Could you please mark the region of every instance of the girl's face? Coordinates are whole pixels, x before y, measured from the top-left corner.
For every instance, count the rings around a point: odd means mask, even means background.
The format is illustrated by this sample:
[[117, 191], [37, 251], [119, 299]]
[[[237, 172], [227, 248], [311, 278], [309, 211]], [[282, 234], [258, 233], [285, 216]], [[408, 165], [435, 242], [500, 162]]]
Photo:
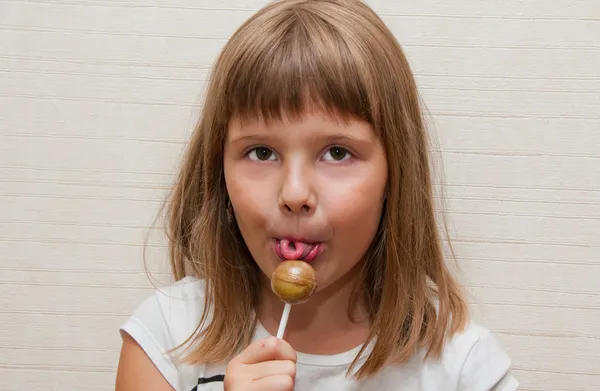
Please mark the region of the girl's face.
[[342, 121], [321, 113], [313, 112], [296, 121], [286, 120], [266, 124], [260, 121], [245, 122], [235, 119], [230, 122], [224, 151], [224, 170], [227, 189], [240, 231], [251, 254], [263, 273], [269, 278], [277, 265], [285, 259], [302, 259], [312, 264], [317, 274], [318, 290], [322, 290], [350, 274], [354, 267], [363, 257], [374, 237], [380, 221], [387, 179], [387, 163], [383, 145], [368, 123], [358, 120]]

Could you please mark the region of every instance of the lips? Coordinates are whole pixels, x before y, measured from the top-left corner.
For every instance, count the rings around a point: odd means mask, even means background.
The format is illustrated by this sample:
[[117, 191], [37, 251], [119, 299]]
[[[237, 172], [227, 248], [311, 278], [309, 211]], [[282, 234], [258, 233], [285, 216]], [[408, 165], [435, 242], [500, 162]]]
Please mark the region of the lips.
[[279, 257], [284, 260], [302, 260], [309, 263], [315, 260], [316, 257], [321, 253], [323, 248], [322, 243], [309, 243], [301, 241], [288, 239], [276, 239], [274, 245], [274, 250]]

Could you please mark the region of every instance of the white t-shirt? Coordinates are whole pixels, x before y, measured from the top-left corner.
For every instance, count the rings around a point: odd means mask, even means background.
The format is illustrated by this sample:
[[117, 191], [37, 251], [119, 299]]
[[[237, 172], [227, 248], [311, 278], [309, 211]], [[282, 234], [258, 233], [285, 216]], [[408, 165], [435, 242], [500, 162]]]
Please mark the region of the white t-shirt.
[[[374, 377], [359, 382], [345, 377], [346, 371], [361, 347], [337, 355], [316, 355], [297, 353], [295, 391], [328, 390], [352, 391], [356, 390], [373, 391], [488, 391], [501, 380], [495, 391], [517, 391], [518, 383], [509, 373], [510, 359], [498, 342], [489, 331], [475, 324], [471, 323], [464, 332], [455, 335], [445, 346], [440, 359], [423, 361], [423, 354], [418, 354], [405, 365], [387, 367]], [[192, 365], [180, 363], [169, 354], [172, 349], [185, 342], [194, 332], [199, 322], [203, 307], [204, 285], [201, 280], [188, 277], [174, 284], [157, 290], [153, 295], [141, 303], [121, 329], [135, 339], [169, 383], [177, 391], [196, 391], [223, 390], [223, 380], [226, 364]], [[270, 335], [259, 323], [254, 338], [259, 339]]]

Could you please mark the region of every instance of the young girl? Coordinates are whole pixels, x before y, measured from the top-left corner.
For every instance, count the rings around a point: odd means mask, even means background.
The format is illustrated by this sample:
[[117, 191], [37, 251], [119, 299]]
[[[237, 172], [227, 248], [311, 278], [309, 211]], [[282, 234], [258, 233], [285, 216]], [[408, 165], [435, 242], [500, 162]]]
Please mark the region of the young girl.
[[[490, 332], [471, 322], [461, 290], [445, 265], [435, 219], [424, 123], [411, 70], [396, 39], [373, 11], [359, 0], [283, 0], [266, 6], [242, 25], [225, 46], [214, 67], [202, 115], [192, 139], [168, 205], [168, 225], [171, 264], [176, 283], [158, 291], [139, 306], [122, 328], [123, 344], [116, 384], [117, 391], [285, 390], [516, 391], [518, 382], [509, 374], [510, 359]], [[271, 291], [269, 279], [276, 266], [284, 259], [299, 259], [311, 264], [317, 273], [317, 290], [306, 303], [293, 306], [283, 340], [275, 338], [284, 303]]]

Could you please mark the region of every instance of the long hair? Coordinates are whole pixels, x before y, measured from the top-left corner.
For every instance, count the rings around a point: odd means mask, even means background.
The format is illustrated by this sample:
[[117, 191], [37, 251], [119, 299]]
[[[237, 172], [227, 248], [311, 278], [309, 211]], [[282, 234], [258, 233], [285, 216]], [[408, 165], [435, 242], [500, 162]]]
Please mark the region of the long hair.
[[[167, 208], [167, 227], [173, 276], [178, 280], [189, 274], [204, 280], [206, 288], [204, 313], [192, 340], [193, 346], [186, 359], [194, 363], [216, 362], [230, 357], [250, 343], [257, 323], [254, 311], [259, 295], [259, 271], [234, 223], [228, 219], [226, 190], [223, 171], [223, 150], [228, 124], [233, 116], [250, 119], [277, 120], [283, 116], [299, 118], [315, 105], [323, 111], [361, 119], [368, 122], [383, 142], [388, 164], [387, 198], [377, 234], [367, 253], [360, 280], [361, 294], [370, 316], [372, 349], [356, 373], [356, 379], [371, 376], [390, 363], [404, 363], [422, 348], [428, 355], [439, 356], [447, 338], [467, 324], [468, 310], [461, 289], [446, 266], [435, 216], [426, 131], [415, 80], [401, 47], [381, 19], [365, 4], [358, 0], [283, 0], [267, 5], [238, 28], [220, 53], [210, 78], [201, 116], [191, 140]], [[363, 349], [348, 370], [356, 368]]]

